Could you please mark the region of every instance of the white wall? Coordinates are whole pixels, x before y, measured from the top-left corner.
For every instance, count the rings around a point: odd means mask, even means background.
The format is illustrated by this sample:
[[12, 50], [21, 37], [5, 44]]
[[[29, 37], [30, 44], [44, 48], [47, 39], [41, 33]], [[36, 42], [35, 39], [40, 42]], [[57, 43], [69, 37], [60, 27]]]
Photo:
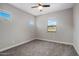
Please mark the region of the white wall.
[[33, 40], [35, 33], [34, 34], [35, 26], [34, 24], [35, 20], [34, 16], [33, 16], [18, 9], [14, 7], [9, 5], [10, 4], [0, 4], [0, 9], [6, 10], [6, 11], [10, 12], [12, 16], [11, 21], [2, 21], [1, 17], [0, 20], [0, 51], [3, 50], [7, 49], [7, 48], [15, 46], [20, 44], [26, 42]]
[[79, 4], [75, 4], [74, 8], [73, 9], [74, 22], [74, 34], [73, 32], [74, 36], [73, 35], [74, 38], [73, 43], [75, 44], [73, 44], [75, 48], [79, 55]]
[[[37, 32], [38, 30], [37, 34], [37, 38], [40, 39], [50, 41], [60, 42], [61, 43], [72, 44], [73, 38], [72, 39], [73, 35], [73, 20], [72, 22], [73, 18], [73, 12], [71, 7], [70, 9], [68, 9], [56, 12], [47, 14], [46, 15], [38, 16], [36, 21], [37, 27]], [[51, 19], [55, 21], [56, 19], [57, 25], [57, 32], [55, 33], [51, 33], [47, 32], [48, 19]]]

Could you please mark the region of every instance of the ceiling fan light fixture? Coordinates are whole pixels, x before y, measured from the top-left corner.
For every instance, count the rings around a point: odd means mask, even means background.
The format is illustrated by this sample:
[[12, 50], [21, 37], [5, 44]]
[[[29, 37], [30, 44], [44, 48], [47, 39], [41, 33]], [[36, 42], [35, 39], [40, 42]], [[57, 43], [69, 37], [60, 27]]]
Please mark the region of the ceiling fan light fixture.
[[41, 6], [39, 6], [38, 9], [41, 10], [44, 8]]

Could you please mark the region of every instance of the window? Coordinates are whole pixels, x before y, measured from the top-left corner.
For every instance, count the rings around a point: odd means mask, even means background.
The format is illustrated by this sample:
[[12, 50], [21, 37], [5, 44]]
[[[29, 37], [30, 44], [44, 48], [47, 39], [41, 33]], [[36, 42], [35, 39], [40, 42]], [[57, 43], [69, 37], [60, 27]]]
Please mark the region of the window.
[[52, 20], [48, 20], [48, 32], [56, 32], [56, 22]]
[[6, 11], [4, 11], [0, 10], [0, 18], [3, 18], [5, 20], [10, 20], [11, 19], [11, 15]]

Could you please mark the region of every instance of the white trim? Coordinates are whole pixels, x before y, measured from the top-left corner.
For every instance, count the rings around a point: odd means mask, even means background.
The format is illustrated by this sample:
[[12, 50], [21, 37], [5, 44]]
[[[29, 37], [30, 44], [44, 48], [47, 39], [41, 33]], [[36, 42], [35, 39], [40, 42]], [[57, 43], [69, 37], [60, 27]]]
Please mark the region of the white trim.
[[79, 55], [79, 52], [77, 47], [73, 44], [73, 46], [75, 49], [78, 55]]
[[53, 42], [64, 44], [69, 45], [73, 45], [73, 43], [63, 42], [53, 40], [41, 39], [38, 38], [38, 40], [42, 40], [46, 41]]
[[32, 39], [27, 41], [21, 42], [19, 43], [11, 46], [0, 49], [0, 52], [10, 49], [17, 46], [21, 45], [25, 43], [27, 43], [35, 39]]
[[33, 40], [37, 40], [36, 39], [38, 40], [42, 40], [52, 42], [60, 43], [70, 45], [74, 45], [72, 43], [64, 42], [57, 41], [44, 39], [39, 39], [35, 38], [35, 39], [33, 39], [26, 41], [13, 45], [5, 48], [0, 49], [0, 52], [10, 49], [17, 46], [21, 45], [25, 43], [27, 43]]

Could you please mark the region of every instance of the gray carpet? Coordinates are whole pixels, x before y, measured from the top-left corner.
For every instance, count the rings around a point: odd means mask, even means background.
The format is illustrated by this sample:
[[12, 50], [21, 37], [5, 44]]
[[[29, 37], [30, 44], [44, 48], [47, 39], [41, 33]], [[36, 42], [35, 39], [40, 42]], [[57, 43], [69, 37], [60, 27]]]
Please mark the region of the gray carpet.
[[33, 41], [32, 41], [28, 43], [22, 45], [8, 50], [0, 53], [1, 56], [78, 56], [78, 55], [73, 47], [73, 46], [62, 44], [51, 42], [44, 41], [40, 40], [35, 40]]

